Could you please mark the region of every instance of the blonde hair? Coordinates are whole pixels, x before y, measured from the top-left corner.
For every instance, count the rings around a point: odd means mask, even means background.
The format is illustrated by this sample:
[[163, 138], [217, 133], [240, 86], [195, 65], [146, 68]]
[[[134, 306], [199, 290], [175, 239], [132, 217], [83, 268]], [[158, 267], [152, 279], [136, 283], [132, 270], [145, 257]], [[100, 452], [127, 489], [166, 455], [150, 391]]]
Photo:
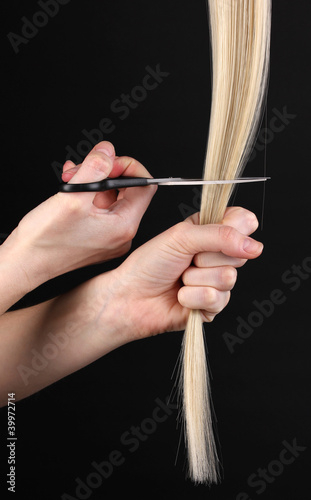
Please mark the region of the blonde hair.
[[[213, 80], [210, 125], [203, 177], [208, 180], [219, 179], [232, 179], [240, 175], [246, 163], [260, 123], [267, 86], [270, 48], [271, 0], [208, 0], [212, 51]], [[192, 480], [197, 483], [210, 483], [219, 481], [219, 462], [213, 429], [209, 377], [200, 310], [195, 310], [190, 312], [182, 344], [180, 385], [182, 393], [185, 436], [188, 453], [189, 473]], [[234, 186], [229, 185], [208, 185], [203, 187], [200, 214], [200, 224], [221, 223]]]

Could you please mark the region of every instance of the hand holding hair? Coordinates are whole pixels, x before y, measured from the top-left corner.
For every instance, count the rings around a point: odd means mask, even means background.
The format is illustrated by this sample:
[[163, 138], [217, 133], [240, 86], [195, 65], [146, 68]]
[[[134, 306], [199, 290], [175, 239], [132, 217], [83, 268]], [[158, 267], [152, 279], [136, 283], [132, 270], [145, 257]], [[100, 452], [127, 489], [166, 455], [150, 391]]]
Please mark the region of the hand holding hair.
[[[194, 309], [198, 309], [198, 304], [191, 300], [191, 294], [195, 288], [189, 290], [189, 286], [195, 287], [196, 286], [201, 287], [209, 283], [207, 294], [211, 301], [213, 297], [219, 308], [202, 311], [203, 321], [212, 321], [229, 301], [230, 297], [230, 293], [237, 279], [237, 268], [241, 267], [247, 262], [247, 258], [232, 257], [220, 252], [202, 252], [194, 255], [193, 264], [182, 274], [182, 281], [185, 286], [180, 292], [179, 297], [179, 301], [184, 300], [189, 296], [187, 307]], [[244, 235], [251, 235], [258, 227], [258, 222], [256, 216], [250, 211], [237, 207], [230, 207], [226, 211], [222, 224], [226, 226], [232, 227]], [[199, 213], [193, 217], [195, 224]]]
[[[211, 321], [226, 305], [236, 278], [235, 268], [243, 266], [247, 260], [259, 257], [263, 245], [246, 236], [255, 231], [258, 225], [256, 217], [247, 210], [235, 207], [227, 209], [223, 224], [200, 226], [196, 224], [197, 214], [160, 234], [136, 250], [116, 269], [95, 277], [63, 295], [29, 308], [8, 312], [0, 317], [0, 361], [2, 388], [0, 395], [0, 404], [5, 404], [8, 391], [15, 392], [17, 400], [28, 396], [89, 364], [111, 351], [129, 342], [168, 331], [177, 331], [184, 328], [191, 308], [200, 309], [204, 321]], [[33, 373], [32, 365], [34, 352], [44, 354], [46, 346], [55, 341], [59, 342], [57, 356], [49, 360], [43, 371]], [[247, 240], [255, 246], [251, 252], [242, 247]]]
[[[120, 331], [127, 324], [125, 340], [129, 341], [168, 331], [182, 330], [185, 326], [191, 308], [200, 310], [204, 321], [211, 321], [228, 303], [230, 292], [236, 280], [235, 268], [243, 266], [247, 259], [254, 259], [262, 253], [263, 244], [247, 236], [257, 229], [258, 222], [254, 214], [244, 209], [236, 207], [227, 209], [223, 224], [205, 225], [197, 225], [197, 214], [174, 226], [146, 243], [136, 250], [116, 269], [110, 273], [108, 284], [111, 283], [111, 294], [114, 298], [111, 304], [114, 312], [115, 321], [120, 322]], [[101, 280], [106, 281], [108, 276], [102, 275], [93, 279], [99, 283], [95, 286], [101, 287]]]

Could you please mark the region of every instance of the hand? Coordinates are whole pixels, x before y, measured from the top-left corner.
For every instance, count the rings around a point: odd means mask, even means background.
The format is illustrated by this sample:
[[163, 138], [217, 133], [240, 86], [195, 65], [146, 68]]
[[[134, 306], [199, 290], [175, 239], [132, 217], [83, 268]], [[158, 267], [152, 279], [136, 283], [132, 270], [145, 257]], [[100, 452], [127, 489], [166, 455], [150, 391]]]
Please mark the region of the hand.
[[[47, 200], [26, 215], [4, 244], [9, 249], [15, 249], [16, 260], [19, 260], [28, 279], [36, 286], [42, 282], [75, 269], [121, 256], [130, 249], [131, 241], [135, 235], [142, 217], [148, 206], [156, 190], [156, 186], [133, 188], [96, 193], [58, 193]], [[116, 157], [113, 145], [108, 142], [100, 142], [90, 153], [81, 165], [75, 166], [71, 161], [64, 164], [63, 181], [74, 183], [80, 183], [97, 181], [107, 177], [117, 177], [121, 175], [151, 177], [147, 170], [137, 161], [128, 157]], [[23, 251], [22, 258], [18, 258], [21, 247]]]
[[[257, 226], [257, 219], [249, 211], [239, 208], [229, 208], [222, 224], [199, 226], [197, 215], [169, 229], [133, 252], [118, 268], [86, 281], [69, 292], [35, 306], [6, 313], [0, 319], [0, 364], [3, 389], [0, 395], [5, 403], [5, 395], [9, 390], [17, 393], [20, 399], [91, 363], [100, 357], [128, 342], [167, 331], [177, 331], [185, 328], [190, 308], [200, 309], [203, 321], [211, 321], [226, 305], [236, 278], [236, 268], [244, 264], [248, 258], [256, 258], [261, 254], [262, 244], [244, 236], [253, 232]], [[26, 369], [32, 366], [34, 352], [44, 353], [51, 342], [57, 347], [57, 356], [48, 359], [47, 366], [41, 372]], [[248, 241], [256, 246], [252, 249], [243, 250], [243, 244]], [[8, 279], [4, 287], [4, 301], [10, 285]], [[17, 368], [26, 368], [21, 372]]]
[[[198, 213], [184, 221], [174, 226], [134, 251], [118, 268], [110, 273], [110, 281], [108, 287], [111, 294], [112, 319], [119, 324], [123, 343], [167, 331], [177, 331], [185, 328], [190, 309], [200, 309], [203, 321], [210, 321], [229, 303], [230, 291], [234, 285], [237, 277], [236, 268], [243, 266], [248, 259], [257, 258], [261, 253], [264, 245], [244, 235], [251, 235], [258, 227], [258, 222], [254, 214], [242, 208], [234, 207], [227, 209], [223, 223], [219, 225], [198, 225]], [[100, 276], [95, 278], [100, 288], [102, 276]], [[248, 248], [242, 248], [246, 242], [252, 245]], [[107, 320], [107, 316], [103, 315], [102, 321]]]

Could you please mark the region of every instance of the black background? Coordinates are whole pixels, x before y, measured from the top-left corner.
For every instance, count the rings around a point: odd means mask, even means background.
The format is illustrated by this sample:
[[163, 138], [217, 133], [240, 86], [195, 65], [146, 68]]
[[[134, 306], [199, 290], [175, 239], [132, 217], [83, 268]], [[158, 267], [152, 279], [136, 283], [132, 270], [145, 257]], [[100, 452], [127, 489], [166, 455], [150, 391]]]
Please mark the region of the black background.
[[[220, 442], [224, 477], [221, 484], [213, 487], [195, 486], [186, 478], [184, 442], [177, 451], [181, 432], [176, 408], [133, 453], [119, 441], [123, 433], [151, 418], [158, 400], [164, 401], [174, 387], [173, 371], [180, 349], [182, 332], [167, 334], [127, 345], [17, 404], [17, 497], [35, 500], [61, 499], [64, 492], [75, 498], [76, 477], [84, 481], [93, 470], [92, 461], [105, 461], [113, 450], [119, 450], [125, 460], [88, 498], [101, 499], [133, 494], [137, 498], [181, 498], [235, 500], [245, 491], [245, 499], [305, 500], [309, 498], [310, 430], [310, 338], [309, 316], [310, 302], [309, 273], [295, 281], [286, 282], [284, 276], [293, 277], [293, 265], [300, 266], [310, 255], [310, 126], [310, 1], [274, 0], [269, 94], [263, 126], [269, 129], [266, 151], [267, 173], [273, 178], [266, 184], [263, 219], [263, 185], [240, 186], [234, 203], [252, 209], [264, 225], [255, 236], [266, 244], [263, 255], [240, 270], [230, 304], [206, 330], [212, 376], [212, 390]], [[3, 3], [2, 113], [2, 138], [0, 224], [1, 237], [11, 232], [23, 215], [56, 192], [59, 180], [51, 164], [64, 162], [68, 144], [75, 150], [84, 138], [82, 131], [96, 128], [105, 116], [113, 121], [116, 130], [104, 137], [114, 144], [118, 155], [129, 155], [141, 161], [154, 176], [201, 176], [207, 136], [211, 96], [210, 87], [210, 50], [205, 0], [111, 1], [70, 1], [26, 44], [20, 44], [16, 55], [6, 35], [10, 32], [21, 34], [24, 15], [30, 20], [41, 9], [36, 1], [13, 1]], [[164, 188], [159, 188], [144, 218], [132, 249], [184, 218], [182, 209], [193, 211], [198, 208], [196, 192], [191, 188]], [[224, 340], [225, 331], [236, 335], [238, 315], [246, 321], [256, 308], [253, 302], [267, 300], [274, 289], [280, 289], [285, 298], [269, 317], [264, 317], [250, 336], [230, 352]], [[111, 108], [112, 102], [142, 83], [147, 67], [157, 68], [170, 74], [123, 120]], [[20, 302], [20, 307], [44, 300], [118, 264], [114, 261], [94, 269], [83, 269], [44, 285]], [[304, 449], [260, 494], [258, 488], [248, 484], [249, 477], [260, 469], [272, 467], [286, 443], [295, 441]], [[264, 133], [259, 136], [255, 158], [246, 166], [245, 175], [263, 175], [265, 164]], [[0, 473], [5, 492], [6, 470], [6, 409], [1, 414], [2, 454], [5, 461]], [[292, 114], [281, 131], [273, 132], [275, 112]]]

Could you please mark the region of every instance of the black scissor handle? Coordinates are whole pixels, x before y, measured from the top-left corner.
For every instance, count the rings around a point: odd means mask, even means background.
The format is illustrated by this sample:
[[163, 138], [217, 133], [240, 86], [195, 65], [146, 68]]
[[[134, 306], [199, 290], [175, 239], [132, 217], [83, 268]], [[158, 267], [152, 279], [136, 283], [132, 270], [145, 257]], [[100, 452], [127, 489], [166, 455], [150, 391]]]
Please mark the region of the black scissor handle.
[[116, 179], [109, 178], [96, 182], [77, 184], [73, 184], [65, 183], [60, 185], [59, 190], [61, 192], [94, 192], [105, 191], [113, 189], [119, 189], [128, 187], [145, 186], [149, 185], [152, 179], [148, 178], [138, 177], [122, 177], [120, 178], [114, 178]]

